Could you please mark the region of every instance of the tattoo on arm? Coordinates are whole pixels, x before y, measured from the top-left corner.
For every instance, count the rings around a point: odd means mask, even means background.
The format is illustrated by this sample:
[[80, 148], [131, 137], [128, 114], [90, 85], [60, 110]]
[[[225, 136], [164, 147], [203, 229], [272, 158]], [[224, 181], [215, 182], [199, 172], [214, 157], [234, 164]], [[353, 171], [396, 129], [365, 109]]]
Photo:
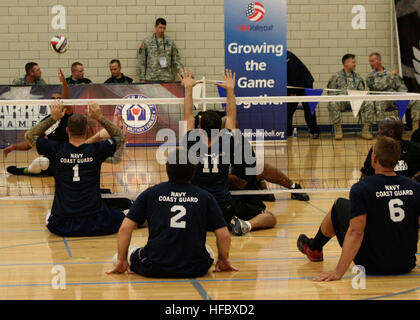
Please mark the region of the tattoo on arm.
[[117, 150], [126, 140], [126, 136], [125, 132], [112, 122], [103, 116], [102, 115], [98, 121], [104, 128], [105, 128], [109, 135], [115, 139], [117, 144]]
[[52, 117], [48, 117], [48, 118], [42, 121], [30, 129], [25, 133], [25, 139], [32, 147], [36, 147], [36, 142], [37, 138], [41, 135], [56, 122]]

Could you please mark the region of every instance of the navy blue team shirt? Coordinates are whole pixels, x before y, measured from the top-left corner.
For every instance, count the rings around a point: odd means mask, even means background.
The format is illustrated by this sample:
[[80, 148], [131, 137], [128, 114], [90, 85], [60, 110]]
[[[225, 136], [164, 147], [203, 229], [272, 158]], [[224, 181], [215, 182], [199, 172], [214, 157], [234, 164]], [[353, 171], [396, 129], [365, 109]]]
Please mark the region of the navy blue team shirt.
[[147, 264], [152, 264], [154, 272], [161, 274], [189, 274], [195, 270], [198, 265], [207, 265], [210, 257], [205, 248], [207, 230], [213, 231], [222, 227], [226, 226], [225, 220], [215, 199], [210, 193], [192, 184], [175, 184], [168, 181], [149, 188], [139, 195], [127, 215], [128, 218], [141, 225], [147, 220], [149, 232], [148, 242], [141, 252], [142, 261], [147, 260]]
[[398, 175], [394, 176], [387, 176], [378, 174], [366, 178], [355, 184], [350, 190], [350, 219], [361, 215], [366, 214], [366, 225], [362, 245], [355, 259], [355, 263], [364, 266], [368, 272], [373, 269], [375, 274], [396, 274], [409, 272], [415, 267], [418, 237], [418, 220], [420, 213], [420, 184], [406, 177]]
[[[192, 181], [192, 183], [204, 189], [212, 194], [216, 199], [218, 203], [229, 203], [232, 199], [229, 189], [230, 185], [229, 180], [229, 175], [230, 165], [234, 163], [234, 136], [231, 130], [227, 129], [223, 129], [218, 140], [209, 147], [202, 142], [198, 133], [198, 128], [187, 132], [184, 142], [187, 147], [188, 153], [194, 153], [198, 162], [195, 175]], [[201, 149], [205, 152], [200, 152]]]
[[[61, 143], [68, 143], [69, 139], [68, 135], [66, 131], [67, 124], [70, 117], [73, 113], [69, 115], [69, 114], [65, 113], [64, 116], [45, 132], [49, 132], [49, 134], [47, 134], [48, 139], [51, 139], [57, 141]], [[41, 122], [50, 117], [50, 115], [48, 115], [48, 116], [41, 120]]]
[[75, 217], [88, 215], [98, 213], [104, 209], [100, 192], [100, 172], [102, 162], [107, 158], [113, 155], [116, 149], [116, 142], [112, 137], [106, 141], [90, 144], [83, 144], [77, 147], [69, 143], [61, 143], [39, 136], [36, 142], [37, 152], [43, 155], [50, 160], [50, 168], [54, 176], [55, 182], [55, 194], [51, 214], [64, 217]]
[[[420, 144], [411, 141], [401, 140], [400, 142], [402, 150], [401, 156], [399, 161], [394, 169], [397, 174], [405, 176], [410, 178], [420, 171]], [[375, 173], [374, 169], [371, 164], [371, 157], [373, 150], [372, 146], [360, 171], [367, 176], [374, 175]]]

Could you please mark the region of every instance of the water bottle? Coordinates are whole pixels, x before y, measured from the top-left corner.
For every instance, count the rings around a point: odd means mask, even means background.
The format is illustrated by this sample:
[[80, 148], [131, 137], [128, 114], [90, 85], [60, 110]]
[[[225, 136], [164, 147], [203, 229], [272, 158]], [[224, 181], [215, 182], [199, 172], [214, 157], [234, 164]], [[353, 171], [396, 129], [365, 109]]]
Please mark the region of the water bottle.
[[293, 130], [293, 138], [297, 138], [297, 129], [296, 126]]

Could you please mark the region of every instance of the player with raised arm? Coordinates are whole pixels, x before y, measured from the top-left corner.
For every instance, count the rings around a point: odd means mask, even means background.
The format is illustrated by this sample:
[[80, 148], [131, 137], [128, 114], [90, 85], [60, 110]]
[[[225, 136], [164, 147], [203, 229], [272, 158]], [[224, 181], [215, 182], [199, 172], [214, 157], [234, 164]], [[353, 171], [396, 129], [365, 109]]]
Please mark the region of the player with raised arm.
[[195, 121], [193, 115], [193, 99], [192, 94], [193, 88], [198, 82], [194, 80], [191, 70], [185, 68], [178, 76], [185, 88], [184, 107], [184, 120], [186, 124], [187, 133], [183, 142], [188, 152], [188, 156], [194, 158], [193, 163], [197, 163], [197, 170], [192, 182], [202, 188], [210, 192], [216, 199], [227, 222], [235, 235], [242, 235], [252, 230], [272, 227], [276, 224], [276, 219], [273, 214], [259, 207], [233, 199], [229, 190], [229, 173], [230, 165], [234, 163], [235, 138], [232, 131], [236, 129], [236, 102], [234, 90], [235, 84], [235, 73], [228, 69], [224, 74], [224, 81], [216, 84], [226, 90], [227, 94], [226, 117], [225, 126], [222, 130], [222, 118], [214, 111], [203, 112], [198, 125], [199, 129], [195, 129]]
[[25, 133], [25, 140], [41, 154], [48, 158], [55, 181], [55, 192], [53, 204], [50, 214], [47, 218], [47, 228], [53, 233], [63, 236], [93, 236], [111, 234], [117, 232], [125, 216], [122, 211], [106, 207], [101, 199], [100, 186], [100, 174], [102, 162], [113, 154], [126, 140], [125, 133], [117, 126], [103, 116], [98, 104], [90, 102], [88, 116], [95, 120], [105, 128], [111, 137], [106, 141], [86, 145], [87, 125], [87, 116], [79, 114], [74, 114], [69, 118], [66, 130], [69, 135], [69, 143], [62, 143], [44, 138], [45, 131], [64, 116], [65, 112], [62, 102], [54, 102], [51, 106], [51, 117], [45, 119]]

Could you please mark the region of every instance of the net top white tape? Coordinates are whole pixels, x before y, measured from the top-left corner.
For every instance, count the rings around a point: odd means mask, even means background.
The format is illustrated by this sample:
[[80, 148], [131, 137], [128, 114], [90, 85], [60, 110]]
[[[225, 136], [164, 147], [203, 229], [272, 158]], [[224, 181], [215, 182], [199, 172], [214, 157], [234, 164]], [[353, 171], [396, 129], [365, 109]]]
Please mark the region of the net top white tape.
[[[236, 104], [240, 105], [245, 103], [262, 104], [278, 104], [286, 102], [321, 102], [344, 101], [384, 101], [407, 100], [420, 100], [420, 94], [416, 93], [387, 93], [389, 94], [359, 95], [345, 95], [323, 96], [287, 96], [243, 97], [236, 97]], [[136, 99], [62, 99], [64, 105], [79, 106], [83, 106], [93, 101], [101, 105], [116, 105], [140, 102], [146, 104], [173, 104], [175, 105], [184, 103], [184, 98], [158, 98]], [[41, 100], [36, 99], [32, 100], [0, 100], [0, 105], [24, 105], [22, 106], [31, 105], [36, 106], [45, 105], [49, 105], [58, 100], [49, 99]], [[226, 103], [226, 97], [210, 97], [208, 98], [200, 98], [194, 99], [194, 103], [203, 103], [207, 104]]]

